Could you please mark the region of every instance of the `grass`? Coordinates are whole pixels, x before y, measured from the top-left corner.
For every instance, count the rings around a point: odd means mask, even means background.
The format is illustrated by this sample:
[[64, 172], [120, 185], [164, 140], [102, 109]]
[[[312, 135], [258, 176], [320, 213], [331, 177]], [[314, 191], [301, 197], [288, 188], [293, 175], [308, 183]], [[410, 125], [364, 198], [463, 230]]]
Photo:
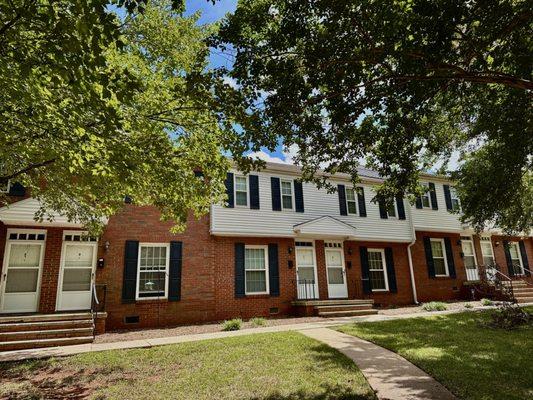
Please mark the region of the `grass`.
[[19, 399], [64, 399], [81, 398], [104, 399], [180, 399], [315, 400], [364, 400], [375, 399], [374, 393], [357, 367], [345, 356], [329, 347], [295, 332], [284, 332], [253, 335], [156, 347], [147, 349], [116, 350], [103, 352], [82, 354], [66, 358], [20, 362], [0, 365], [0, 398]]
[[426, 311], [443, 311], [447, 310], [447, 306], [446, 303], [434, 301], [428, 303], [426, 303], [421, 307]]
[[267, 321], [265, 318], [261, 317], [255, 317], [249, 320], [253, 327], [260, 327], [265, 326], [267, 325]]
[[225, 331], [233, 331], [240, 330], [243, 322], [241, 319], [237, 318], [236, 319], [228, 320], [223, 322], [222, 326], [222, 330]]
[[484, 400], [497, 399], [520, 400], [533, 398], [533, 348], [531, 341], [533, 326], [523, 326], [516, 330], [510, 331], [489, 328], [482, 324], [490, 319], [489, 311], [446, 315], [371, 323], [350, 324], [337, 328], [342, 332], [363, 338], [396, 352], [412, 362], [437, 379], [461, 399]]

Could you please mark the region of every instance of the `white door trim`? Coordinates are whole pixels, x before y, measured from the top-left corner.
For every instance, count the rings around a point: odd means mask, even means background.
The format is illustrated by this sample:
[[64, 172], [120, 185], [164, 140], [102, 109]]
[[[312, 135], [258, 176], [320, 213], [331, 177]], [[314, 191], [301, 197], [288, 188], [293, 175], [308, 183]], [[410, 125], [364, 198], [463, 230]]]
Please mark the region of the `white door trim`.
[[[60, 264], [58, 279], [57, 293], [56, 296], [56, 311], [66, 311], [70, 309], [61, 308], [63, 278], [63, 274], [65, 262], [66, 248], [69, 245], [81, 245], [90, 246], [94, 247], [92, 264], [91, 281], [91, 289], [92, 291], [92, 286], [95, 280], [96, 263], [97, 259], [98, 247], [98, 242], [92, 241], [65, 241], [65, 235], [71, 235], [80, 234], [80, 231], [72, 232], [64, 231], [62, 245], [61, 249]], [[90, 309], [90, 303], [89, 306]]]
[[[2, 270], [0, 278], [0, 313], [38, 312], [39, 308], [41, 289], [42, 274], [44, 263], [44, 259], [46, 248], [47, 231], [40, 229], [18, 229], [8, 228], [6, 234], [6, 240], [2, 265]], [[40, 253], [39, 267], [36, 292], [36, 304], [34, 310], [4, 310], [5, 300], [4, 302], [5, 290], [8, 274], [8, 265], [10, 256], [11, 246], [13, 244], [39, 244], [41, 248]], [[33, 234], [37, 235], [40, 234], [44, 234], [44, 240], [28, 240], [10, 239], [11, 234], [21, 234], [19, 233]]]
[[[343, 242], [339, 241], [324, 241], [324, 250], [326, 273], [328, 289], [328, 298], [334, 299], [335, 298], [348, 298], [348, 291], [346, 273], [345, 265], [344, 252]], [[336, 295], [332, 294], [332, 289], [330, 284], [329, 279], [327, 256], [328, 251], [333, 251], [340, 252], [341, 256], [341, 266], [343, 277], [344, 284], [344, 288], [343, 295]], [[336, 243], [340, 244], [340, 247], [326, 247], [326, 243]], [[340, 284], [335, 284], [336, 286], [340, 286]]]
[[[297, 294], [297, 298], [299, 298], [300, 290], [298, 280], [298, 259], [297, 254], [298, 248], [312, 250], [313, 263], [314, 273], [314, 281], [315, 299], [320, 299], [317, 269], [316, 248], [315, 244], [315, 240], [311, 239], [301, 239], [295, 238], [295, 254], [296, 274], [297, 282], [296, 280]], [[308, 242], [312, 243], [312, 246], [296, 246], [296, 242]]]

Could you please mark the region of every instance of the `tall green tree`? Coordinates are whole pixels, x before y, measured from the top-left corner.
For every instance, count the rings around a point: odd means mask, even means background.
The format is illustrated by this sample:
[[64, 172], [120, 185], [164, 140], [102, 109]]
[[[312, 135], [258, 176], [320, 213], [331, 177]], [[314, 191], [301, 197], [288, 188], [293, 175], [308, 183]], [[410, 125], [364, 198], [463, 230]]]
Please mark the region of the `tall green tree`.
[[[433, 167], [438, 160], [445, 161], [440, 173], [449, 173], [455, 179], [462, 203], [463, 220], [482, 230], [488, 224], [497, 224], [508, 232], [527, 231], [533, 227], [533, 191], [532, 186], [533, 140], [532, 123], [533, 13], [530, 2], [519, 0], [464, 1], [448, 0], [367, 0], [345, 1], [313, 0], [241, 0], [235, 13], [226, 18], [215, 41], [218, 47], [234, 57], [234, 66], [230, 74], [254, 104], [253, 111], [259, 115], [272, 136], [257, 136], [254, 131], [248, 132], [248, 140], [271, 148], [279, 141], [299, 149], [294, 159], [303, 167], [305, 179], [325, 184], [317, 172], [320, 167], [328, 173], [347, 172], [357, 181], [357, 168], [363, 159], [386, 178], [378, 193], [379, 198], [390, 199], [397, 194], [420, 194], [419, 173]], [[450, 173], [447, 163], [454, 152], [460, 152], [464, 160], [456, 172]]]
[[[223, 180], [229, 163], [222, 153], [235, 153], [237, 160], [248, 146], [239, 142], [234, 122], [246, 128], [249, 119], [237, 91], [224, 84], [221, 76], [207, 69], [208, 46], [206, 40], [214, 28], [197, 26], [198, 15], [184, 18], [182, 1], [118, 2], [114, 5], [125, 12], [120, 20], [107, 1], [11, 0], [0, 3], [0, 183], [20, 181], [44, 204], [37, 217], [48, 219], [54, 210], [82, 222], [95, 231], [102, 227], [101, 221], [123, 207], [125, 195], [131, 196], [135, 204], [153, 204], [161, 210], [163, 218], [175, 221], [177, 229], [182, 228], [190, 210], [198, 216], [207, 213], [210, 203], [224, 200]], [[9, 201], [4, 194], [0, 196], [0, 203]]]

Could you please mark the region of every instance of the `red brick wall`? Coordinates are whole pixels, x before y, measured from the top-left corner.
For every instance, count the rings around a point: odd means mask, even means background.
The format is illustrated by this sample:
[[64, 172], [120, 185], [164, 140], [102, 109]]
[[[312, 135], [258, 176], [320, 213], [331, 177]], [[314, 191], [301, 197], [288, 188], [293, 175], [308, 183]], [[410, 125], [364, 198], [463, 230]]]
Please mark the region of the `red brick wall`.
[[[412, 258], [418, 298], [419, 302], [425, 302], [433, 300], [451, 300], [459, 298], [462, 282], [466, 280], [466, 273], [463, 261], [461, 257], [461, 245], [456, 243], [461, 239], [459, 234], [444, 233], [426, 232], [416, 231], [416, 242], [411, 248]], [[456, 278], [443, 277], [429, 278], [423, 239], [426, 236], [433, 238], [442, 238], [446, 237], [450, 238], [454, 259], [456, 274]]]
[[[406, 243], [370, 242], [364, 242], [346, 241], [344, 244], [344, 253], [346, 264], [351, 261], [352, 267], [346, 268], [349, 294], [349, 298], [369, 298], [373, 299], [376, 305], [383, 306], [413, 304], [413, 298], [411, 285]], [[362, 280], [360, 254], [360, 247], [377, 248], [392, 247], [395, 270], [397, 286], [397, 293], [385, 292], [375, 292], [370, 295], [363, 294], [362, 289]], [[352, 255], [348, 254], [351, 248]]]
[[[270, 308], [277, 308], [280, 315], [287, 315], [293, 313], [291, 302], [296, 298], [296, 272], [294, 251], [289, 255], [288, 247], [295, 248], [293, 239], [275, 238], [242, 238], [214, 237], [216, 249], [215, 272], [215, 279], [216, 319], [220, 320], [238, 317], [247, 319], [257, 316], [270, 316]], [[248, 245], [267, 245], [275, 242], [278, 246], [280, 296], [274, 297], [267, 295], [249, 295], [243, 298], [235, 298], [234, 272], [235, 268], [235, 243], [244, 243]], [[293, 268], [288, 267], [288, 260], [293, 260]]]
[[[523, 240], [525, 247], [528, 260], [529, 264], [529, 270], [533, 270], [533, 238], [529, 238], [523, 239], [519, 237], [510, 237], [512, 238], [501, 236], [492, 236], [491, 238], [493, 249], [494, 255], [496, 262], [499, 266], [502, 273], [509, 276], [509, 270], [506, 259], [505, 254], [504, 246], [503, 242], [506, 240], [519, 242], [517, 241]], [[533, 277], [524, 276], [520, 278], [533, 282]], [[481, 257], [481, 250], [479, 250], [478, 261]], [[479, 238], [474, 239], [479, 243]], [[480, 264], [482, 263], [482, 260], [479, 260]], [[476, 249], [477, 252], [477, 246]]]

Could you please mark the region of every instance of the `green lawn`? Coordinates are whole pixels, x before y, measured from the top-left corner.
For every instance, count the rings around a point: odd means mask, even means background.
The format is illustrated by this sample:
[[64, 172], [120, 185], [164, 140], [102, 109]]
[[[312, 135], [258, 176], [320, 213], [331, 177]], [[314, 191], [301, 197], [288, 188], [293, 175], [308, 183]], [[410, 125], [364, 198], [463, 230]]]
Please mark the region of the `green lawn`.
[[297, 333], [282, 333], [262, 334], [141, 349], [108, 351], [47, 360], [0, 364], [0, 398], [18, 399], [39, 398], [69, 399], [76, 398], [111, 399], [230, 399], [307, 400], [330, 399], [375, 399], [374, 393], [357, 367], [346, 357], [325, 345]]
[[396, 352], [412, 362], [434, 377], [462, 399], [489, 400], [533, 399], [533, 327], [523, 327], [514, 331], [498, 330], [486, 327], [481, 322], [489, 317], [487, 312], [467, 312], [467, 313], [371, 323], [350, 324], [338, 328], [339, 331], [366, 339]]

